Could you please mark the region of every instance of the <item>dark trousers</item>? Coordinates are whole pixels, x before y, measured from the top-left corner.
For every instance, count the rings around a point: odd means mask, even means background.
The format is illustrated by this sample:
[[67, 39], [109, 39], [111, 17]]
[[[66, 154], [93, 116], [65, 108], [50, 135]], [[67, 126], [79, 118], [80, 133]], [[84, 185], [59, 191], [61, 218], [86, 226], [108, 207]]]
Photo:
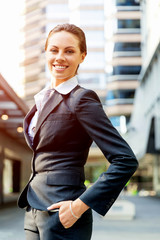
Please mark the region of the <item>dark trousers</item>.
[[71, 228], [65, 229], [61, 223], [59, 219], [59, 212], [53, 212], [41, 211], [28, 207], [25, 214], [25, 218], [24, 227], [26, 236], [26, 240], [89, 240], [91, 239], [92, 229], [92, 213], [90, 209], [85, 212], [81, 217]]

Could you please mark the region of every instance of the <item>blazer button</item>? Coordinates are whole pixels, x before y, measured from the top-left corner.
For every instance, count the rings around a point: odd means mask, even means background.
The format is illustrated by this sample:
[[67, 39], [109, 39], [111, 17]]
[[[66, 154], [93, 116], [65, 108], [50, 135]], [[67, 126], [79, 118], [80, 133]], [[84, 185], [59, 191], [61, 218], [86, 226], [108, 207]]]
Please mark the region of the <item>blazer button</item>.
[[32, 129], [33, 133], [35, 131], [35, 127], [33, 127]]

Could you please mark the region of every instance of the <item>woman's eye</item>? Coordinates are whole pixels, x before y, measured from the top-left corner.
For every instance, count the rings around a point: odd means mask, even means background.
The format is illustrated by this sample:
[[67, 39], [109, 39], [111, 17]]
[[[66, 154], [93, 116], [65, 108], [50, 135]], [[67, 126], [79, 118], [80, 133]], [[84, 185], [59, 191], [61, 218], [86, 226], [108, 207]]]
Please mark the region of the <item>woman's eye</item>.
[[75, 52], [72, 50], [67, 50], [66, 52], [70, 54]]
[[58, 52], [57, 51], [56, 49], [51, 49], [50, 51], [54, 53]]

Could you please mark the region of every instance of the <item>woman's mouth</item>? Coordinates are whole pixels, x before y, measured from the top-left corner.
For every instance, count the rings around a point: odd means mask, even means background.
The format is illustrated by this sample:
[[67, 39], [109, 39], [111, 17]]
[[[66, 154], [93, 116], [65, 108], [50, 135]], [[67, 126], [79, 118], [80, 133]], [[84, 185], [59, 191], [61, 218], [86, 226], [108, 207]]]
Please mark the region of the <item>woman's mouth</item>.
[[57, 70], [63, 70], [67, 68], [68, 68], [68, 66], [62, 65], [53, 65], [53, 67]]

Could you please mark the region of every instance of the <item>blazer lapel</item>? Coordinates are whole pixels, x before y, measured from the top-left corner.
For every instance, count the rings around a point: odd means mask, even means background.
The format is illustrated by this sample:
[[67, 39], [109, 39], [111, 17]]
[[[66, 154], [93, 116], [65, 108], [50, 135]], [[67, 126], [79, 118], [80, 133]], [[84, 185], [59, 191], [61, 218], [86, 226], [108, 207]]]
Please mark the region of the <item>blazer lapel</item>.
[[28, 128], [31, 120], [35, 113], [37, 109], [36, 110], [36, 106], [35, 104], [32, 108], [27, 114], [24, 119], [23, 127], [24, 129], [24, 134], [27, 142], [30, 147], [31, 149], [32, 147], [32, 143], [30, 138], [28, 134]]
[[34, 141], [40, 127], [45, 120], [46, 118], [50, 113], [51, 112], [58, 106], [63, 99], [62, 95], [60, 94], [56, 91], [54, 93], [49, 99], [44, 106], [38, 118], [37, 124], [35, 129], [35, 133], [33, 141]]

